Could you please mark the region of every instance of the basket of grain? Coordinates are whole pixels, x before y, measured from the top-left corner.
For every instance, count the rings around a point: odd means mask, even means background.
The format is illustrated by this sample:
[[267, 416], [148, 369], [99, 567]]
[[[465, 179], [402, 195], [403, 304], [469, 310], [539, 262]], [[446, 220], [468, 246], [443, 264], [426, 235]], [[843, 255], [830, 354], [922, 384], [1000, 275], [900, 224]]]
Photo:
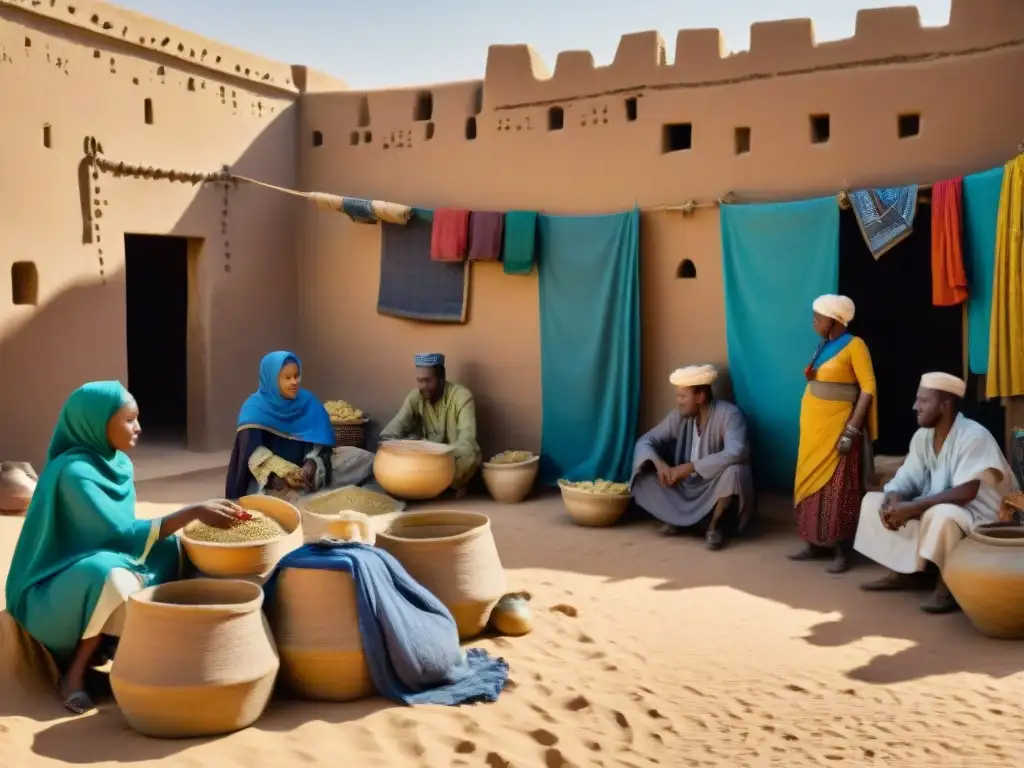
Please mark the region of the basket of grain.
[[304, 539], [307, 543], [317, 541], [323, 536], [346, 539], [351, 537], [343, 535], [349, 527], [347, 522], [351, 513], [359, 513], [369, 518], [380, 517], [399, 512], [405, 508], [405, 502], [394, 499], [382, 493], [355, 486], [346, 487], [298, 500], [302, 514]]
[[563, 503], [572, 520], [578, 525], [590, 527], [604, 527], [612, 525], [626, 512], [631, 499], [628, 484], [612, 482], [600, 479], [593, 481], [573, 482], [561, 479], [557, 482], [561, 491]]
[[181, 537], [186, 552], [193, 565], [205, 575], [216, 577], [238, 577], [259, 576], [272, 570], [283, 556], [302, 545], [303, 539], [300, 512], [296, 507], [282, 499], [266, 495], [252, 495], [241, 498], [237, 503], [249, 513], [250, 518], [226, 530], [217, 529], [195, 520], [182, 530]]
[[294, 694], [302, 698], [338, 702], [349, 701], [373, 695], [375, 688], [370, 674], [359, 628], [355, 588], [352, 576], [345, 571], [295, 568], [283, 568], [279, 573], [272, 603], [268, 612], [281, 659], [281, 676], [283, 684]]
[[453, 481], [455, 472], [454, 456], [450, 445], [422, 440], [391, 440], [380, 444], [374, 460], [374, 479], [387, 493], [402, 499], [423, 500], [435, 498], [447, 489]]
[[457, 624], [461, 640], [479, 635], [487, 624], [492, 609], [507, 590], [506, 576], [493, 538], [489, 518], [481, 513], [457, 511], [426, 511], [405, 513], [392, 519], [383, 531], [377, 531], [376, 546], [387, 551], [399, 561], [412, 577], [434, 594], [451, 612]]
[[366, 442], [366, 428], [369, 421], [362, 410], [355, 407], [343, 400], [329, 400], [323, 404], [329, 415], [335, 438], [335, 447], [350, 447], [365, 448]]
[[192, 738], [225, 734], [247, 727], [260, 717], [270, 699], [280, 664], [270, 628], [262, 612], [263, 592], [259, 586], [239, 580], [195, 579], [154, 586], [132, 595], [127, 604], [125, 624], [109, 679], [118, 706], [130, 726], [143, 735], [166, 738]]
[[494, 500], [500, 503], [514, 504], [523, 501], [532, 489], [538, 472], [540, 457], [527, 451], [505, 451], [494, 456], [482, 465], [482, 476], [488, 491]]

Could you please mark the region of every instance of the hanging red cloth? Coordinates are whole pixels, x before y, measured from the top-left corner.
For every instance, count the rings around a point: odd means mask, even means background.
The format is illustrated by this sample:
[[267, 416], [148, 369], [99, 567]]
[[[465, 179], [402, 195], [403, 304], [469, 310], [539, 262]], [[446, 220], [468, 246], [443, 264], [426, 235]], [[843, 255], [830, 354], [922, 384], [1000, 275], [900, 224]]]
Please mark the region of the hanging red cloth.
[[932, 233], [931, 254], [933, 306], [954, 306], [962, 304], [968, 297], [968, 287], [963, 254], [962, 195], [962, 177], [932, 185]]

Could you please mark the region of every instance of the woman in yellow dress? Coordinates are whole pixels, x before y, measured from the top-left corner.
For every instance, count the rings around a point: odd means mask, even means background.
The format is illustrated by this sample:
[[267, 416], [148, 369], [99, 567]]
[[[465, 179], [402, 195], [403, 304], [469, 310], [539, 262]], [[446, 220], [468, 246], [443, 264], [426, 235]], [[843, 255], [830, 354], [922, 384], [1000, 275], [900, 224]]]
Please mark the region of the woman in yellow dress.
[[805, 548], [790, 557], [794, 560], [810, 560], [831, 552], [834, 558], [827, 570], [831, 573], [843, 573], [849, 568], [849, 553], [856, 531], [866, 480], [873, 471], [872, 441], [877, 438], [876, 382], [869, 350], [862, 339], [849, 333], [848, 326], [855, 314], [855, 304], [846, 296], [824, 295], [813, 301], [813, 327], [822, 340], [805, 371], [807, 383], [801, 406], [799, 447], [794, 492], [798, 533], [806, 543]]

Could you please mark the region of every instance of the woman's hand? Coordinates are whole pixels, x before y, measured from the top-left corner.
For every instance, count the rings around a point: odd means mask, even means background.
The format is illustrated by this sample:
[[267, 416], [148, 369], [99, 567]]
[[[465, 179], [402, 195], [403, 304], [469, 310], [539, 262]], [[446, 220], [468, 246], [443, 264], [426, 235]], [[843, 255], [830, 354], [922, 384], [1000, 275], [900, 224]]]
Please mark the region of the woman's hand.
[[316, 473], [318, 468], [316, 462], [312, 459], [307, 459], [304, 463], [301, 470], [301, 474], [306, 490], [310, 492], [315, 490]]
[[236, 503], [225, 499], [215, 499], [194, 505], [190, 508], [194, 518], [209, 526], [221, 529], [227, 529], [244, 519], [247, 514], [243, 508]]

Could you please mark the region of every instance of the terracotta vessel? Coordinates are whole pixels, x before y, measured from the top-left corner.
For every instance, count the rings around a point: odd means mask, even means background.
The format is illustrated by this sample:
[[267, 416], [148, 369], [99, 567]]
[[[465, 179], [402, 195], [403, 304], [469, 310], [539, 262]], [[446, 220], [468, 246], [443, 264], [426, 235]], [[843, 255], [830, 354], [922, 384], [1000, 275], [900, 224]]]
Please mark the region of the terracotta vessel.
[[485, 462], [482, 466], [482, 477], [489, 493], [494, 500], [500, 503], [514, 504], [523, 501], [529, 494], [533, 487], [539, 468], [539, 456], [535, 456], [523, 462], [504, 464]]
[[197, 579], [154, 586], [133, 595], [128, 602], [125, 624], [110, 677], [113, 694], [129, 726], [143, 735], [166, 738], [189, 738], [225, 734], [248, 727], [261, 716], [271, 696], [280, 664], [275, 645], [262, 611], [263, 590], [250, 582], [215, 579]]
[[959, 604], [978, 631], [989, 637], [1004, 639], [1024, 639], [1024, 526], [1014, 523], [994, 523], [979, 526], [956, 546], [947, 561], [943, 574], [946, 583]]
[[455, 466], [451, 446], [419, 440], [395, 440], [383, 443], [379, 446], [374, 462], [374, 480], [389, 494], [403, 499], [422, 500], [435, 498], [447, 489], [454, 478]]
[[441, 600], [454, 616], [461, 639], [477, 636], [487, 624], [492, 609], [507, 590], [507, 581], [493, 537], [488, 516], [480, 513], [450, 511], [407, 512], [391, 521], [385, 530], [377, 534], [376, 545], [392, 554], [414, 578]]
[[627, 511], [631, 498], [629, 494], [605, 494], [582, 491], [558, 481], [564, 506], [575, 524], [587, 527], [605, 527], [613, 525]]
[[5, 461], [0, 463], [0, 515], [20, 515], [25, 513], [30, 503], [38, 481], [38, 476], [31, 464], [24, 462]]

